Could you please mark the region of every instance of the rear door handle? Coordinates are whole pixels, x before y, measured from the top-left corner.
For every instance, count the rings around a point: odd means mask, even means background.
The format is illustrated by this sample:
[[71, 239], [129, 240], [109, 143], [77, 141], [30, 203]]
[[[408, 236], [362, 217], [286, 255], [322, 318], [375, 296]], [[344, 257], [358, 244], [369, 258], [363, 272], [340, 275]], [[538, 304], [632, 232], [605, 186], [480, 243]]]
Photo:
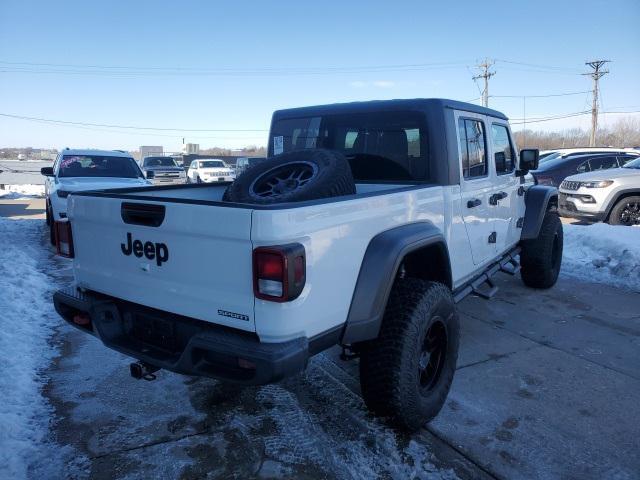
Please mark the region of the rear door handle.
[[473, 208], [481, 205], [481, 200], [476, 198], [476, 199], [469, 200], [467, 203], [467, 208]]
[[500, 192], [495, 194], [491, 195], [490, 200], [490, 204], [493, 205], [497, 205], [499, 201], [507, 197], [508, 197], [508, 193], [504, 192]]

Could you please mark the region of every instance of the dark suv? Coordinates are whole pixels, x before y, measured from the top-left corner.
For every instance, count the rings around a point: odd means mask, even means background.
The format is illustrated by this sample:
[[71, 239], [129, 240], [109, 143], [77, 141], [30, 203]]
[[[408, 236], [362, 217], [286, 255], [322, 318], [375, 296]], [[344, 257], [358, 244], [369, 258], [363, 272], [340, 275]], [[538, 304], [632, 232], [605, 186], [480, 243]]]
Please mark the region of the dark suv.
[[579, 155], [562, 158], [557, 158], [540, 164], [538, 169], [531, 172], [536, 180], [538, 184], [558, 187], [566, 177], [576, 174], [621, 167], [631, 160], [638, 158], [640, 154], [629, 152], [630, 153], [589, 154]]

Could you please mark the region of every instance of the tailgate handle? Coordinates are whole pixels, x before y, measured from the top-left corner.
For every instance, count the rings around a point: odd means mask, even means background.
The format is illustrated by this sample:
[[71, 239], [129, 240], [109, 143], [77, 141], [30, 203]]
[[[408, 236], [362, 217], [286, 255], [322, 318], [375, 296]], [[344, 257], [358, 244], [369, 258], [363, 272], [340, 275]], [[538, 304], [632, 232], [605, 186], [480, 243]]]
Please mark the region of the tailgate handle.
[[128, 224], [139, 225], [153, 227], [158, 227], [163, 223], [165, 215], [165, 206], [156, 204], [130, 203], [123, 202], [121, 206], [121, 216], [123, 221]]

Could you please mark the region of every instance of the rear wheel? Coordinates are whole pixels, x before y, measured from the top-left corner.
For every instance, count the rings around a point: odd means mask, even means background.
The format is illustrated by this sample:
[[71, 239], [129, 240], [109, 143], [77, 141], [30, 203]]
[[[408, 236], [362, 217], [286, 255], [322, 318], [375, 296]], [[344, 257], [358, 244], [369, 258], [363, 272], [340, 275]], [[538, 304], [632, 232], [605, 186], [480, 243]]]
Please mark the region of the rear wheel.
[[439, 413], [447, 397], [456, 367], [459, 341], [459, 322], [451, 291], [443, 284], [411, 278], [398, 279], [390, 295], [378, 338], [361, 345], [360, 370], [360, 380], [363, 397], [368, 408], [378, 415], [392, 418], [393, 422], [410, 430], [419, 429]]
[[614, 206], [610, 214], [608, 223], [615, 225], [622, 225], [627, 226], [640, 225], [640, 196], [630, 196], [622, 199]]
[[521, 276], [525, 285], [534, 288], [551, 288], [556, 282], [560, 271], [563, 248], [563, 233], [562, 224], [556, 212], [546, 212], [538, 237], [534, 239], [522, 241], [521, 245], [522, 249], [520, 256], [521, 262]]

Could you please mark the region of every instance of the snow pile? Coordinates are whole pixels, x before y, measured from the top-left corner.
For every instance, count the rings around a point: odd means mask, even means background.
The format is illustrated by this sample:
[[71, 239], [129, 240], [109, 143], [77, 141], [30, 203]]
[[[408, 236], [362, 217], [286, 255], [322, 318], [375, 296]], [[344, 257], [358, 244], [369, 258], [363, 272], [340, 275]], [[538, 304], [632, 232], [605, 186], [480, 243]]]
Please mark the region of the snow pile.
[[640, 292], [640, 228], [636, 228], [599, 223], [587, 226], [573, 225], [563, 225], [564, 231], [564, 247], [561, 273], [584, 280], [599, 283], [605, 283]]
[[[48, 423], [54, 411], [42, 397], [41, 390], [45, 381], [41, 371], [48, 366], [56, 350], [49, 344], [49, 339], [57, 322], [51, 307], [52, 288], [50, 279], [40, 270], [48, 259], [42, 248], [42, 222], [30, 220], [12, 220], [0, 217], [0, 237], [2, 244], [0, 253], [0, 478], [24, 478], [28, 476], [28, 466], [45, 461], [48, 454], [44, 447], [47, 441]], [[49, 462], [53, 463], [54, 455], [50, 455]]]
[[44, 197], [45, 193], [45, 189], [44, 185], [28, 184], [21, 185], [5, 185], [4, 189], [0, 189], [0, 199], [17, 199], [27, 197]]

